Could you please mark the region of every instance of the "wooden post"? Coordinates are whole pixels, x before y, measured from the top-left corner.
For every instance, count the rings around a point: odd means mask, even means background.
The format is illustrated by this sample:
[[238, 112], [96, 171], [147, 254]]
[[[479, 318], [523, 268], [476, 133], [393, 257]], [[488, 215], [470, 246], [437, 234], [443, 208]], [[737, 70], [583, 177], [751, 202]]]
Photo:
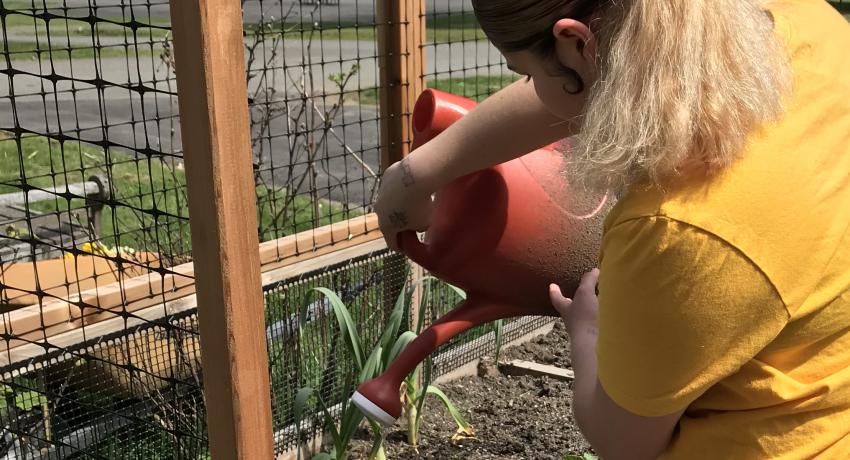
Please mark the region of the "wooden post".
[[381, 117], [381, 139], [382, 167], [385, 168], [402, 159], [409, 151], [412, 134], [411, 116], [413, 108], [419, 95], [426, 86], [424, 74], [425, 8], [424, 0], [378, 0], [377, 4], [380, 81], [379, 102]]
[[[412, 112], [418, 97], [426, 86], [424, 76], [425, 0], [377, 0], [379, 66], [381, 87], [379, 93], [381, 153], [382, 171], [409, 153], [412, 139]], [[390, 276], [399, 273], [405, 273], [407, 261], [402, 255], [394, 255], [386, 258], [383, 297], [384, 307], [391, 310], [407, 279]]]
[[171, 0], [181, 127], [184, 147], [199, 316], [210, 448], [213, 459], [263, 460], [273, 458], [273, 446], [267, 348], [265, 338], [254, 187], [244, 59], [242, 12], [240, 0]]

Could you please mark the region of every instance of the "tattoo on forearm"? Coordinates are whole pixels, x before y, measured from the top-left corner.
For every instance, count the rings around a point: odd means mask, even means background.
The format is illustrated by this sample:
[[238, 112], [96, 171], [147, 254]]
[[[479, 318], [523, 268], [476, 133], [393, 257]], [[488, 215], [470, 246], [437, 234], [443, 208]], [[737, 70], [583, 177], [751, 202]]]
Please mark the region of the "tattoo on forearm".
[[396, 211], [389, 216], [390, 221], [393, 226], [397, 228], [403, 228], [407, 226], [408, 222], [408, 217], [402, 212]]
[[402, 175], [402, 182], [405, 187], [409, 187], [415, 184], [415, 179], [412, 173], [410, 163], [408, 158], [406, 158], [401, 161]]

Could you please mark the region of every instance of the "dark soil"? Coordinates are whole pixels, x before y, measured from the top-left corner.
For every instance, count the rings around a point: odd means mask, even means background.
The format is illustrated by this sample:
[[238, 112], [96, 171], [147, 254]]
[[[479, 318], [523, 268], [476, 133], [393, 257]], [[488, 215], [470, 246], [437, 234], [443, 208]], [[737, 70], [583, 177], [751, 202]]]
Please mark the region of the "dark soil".
[[[444, 407], [435, 397], [428, 400], [423, 418], [418, 452], [408, 445], [406, 422], [402, 419], [388, 432], [385, 448], [388, 459], [475, 459], [549, 459], [562, 460], [566, 454], [582, 454], [590, 451], [589, 446], [575, 425], [571, 412], [572, 394], [570, 384], [543, 377], [507, 377], [491, 368], [479, 370], [480, 377], [469, 377], [440, 385], [476, 432], [475, 437], [455, 441], [451, 439], [457, 427]], [[503, 351], [501, 361], [519, 359], [564, 367], [569, 367], [567, 336], [560, 321], [551, 333], [524, 344]], [[367, 441], [357, 441], [351, 458], [366, 458], [370, 445]], [[362, 439], [368, 439], [364, 432]]]
[[552, 331], [529, 342], [503, 350], [499, 359], [503, 362], [518, 359], [565, 368], [571, 368], [570, 353], [570, 346], [566, 329], [562, 321], [557, 321]]

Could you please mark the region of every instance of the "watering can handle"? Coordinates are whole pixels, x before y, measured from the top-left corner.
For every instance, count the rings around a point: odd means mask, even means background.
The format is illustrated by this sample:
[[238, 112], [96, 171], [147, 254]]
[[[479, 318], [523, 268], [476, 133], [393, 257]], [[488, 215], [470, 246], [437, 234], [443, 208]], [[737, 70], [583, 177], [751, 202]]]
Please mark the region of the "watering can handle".
[[398, 245], [400, 250], [412, 260], [427, 270], [433, 270], [436, 266], [435, 260], [433, 254], [429, 249], [427, 245], [419, 241], [416, 231], [403, 231], [398, 234]]

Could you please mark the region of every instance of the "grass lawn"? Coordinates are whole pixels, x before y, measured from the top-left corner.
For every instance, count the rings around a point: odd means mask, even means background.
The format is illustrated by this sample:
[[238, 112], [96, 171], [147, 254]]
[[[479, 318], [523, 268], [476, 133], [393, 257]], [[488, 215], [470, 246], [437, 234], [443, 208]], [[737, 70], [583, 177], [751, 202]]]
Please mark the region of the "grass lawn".
[[[20, 191], [23, 176], [29, 185], [44, 188], [79, 182], [93, 175], [107, 177], [112, 184], [115, 204], [107, 204], [103, 211], [101, 241], [109, 247], [121, 246], [177, 257], [189, 256], [190, 240], [185, 172], [181, 169], [173, 168], [157, 158], [136, 158], [126, 153], [102, 150], [73, 142], [59, 143], [40, 136], [30, 136], [22, 138], [19, 149], [15, 139], [0, 140], [0, 194]], [[282, 212], [286, 198], [284, 191], [257, 187], [261, 239], [268, 240], [344, 219], [356, 214], [344, 212], [340, 205], [322, 202], [317, 206], [321, 216], [314, 220], [315, 207], [309, 198], [297, 195], [286, 210]], [[37, 211], [48, 211], [84, 208], [85, 202], [81, 199], [67, 200], [61, 198], [33, 204], [32, 208]]]
[[[456, 94], [473, 99], [479, 102], [495, 92], [520, 78], [518, 75], [506, 75], [502, 76], [476, 76], [431, 80], [427, 81], [427, 87]], [[359, 100], [360, 104], [374, 105], [378, 103], [378, 91], [375, 87], [352, 93], [353, 97]]]
[[[5, 17], [5, 26], [9, 34], [34, 35], [45, 36], [49, 34], [60, 39], [67, 36], [77, 37], [107, 36], [126, 37], [130, 40], [134, 39], [133, 29], [122, 24], [129, 22], [130, 18], [114, 17], [98, 17], [98, 22], [93, 25], [86, 21], [69, 18], [58, 18], [47, 21], [34, 15], [39, 14], [40, 9], [33, 10], [28, 8], [19, 14], [10, 14]], [[139, 40], [161, 40], [169, 36], [169, 21], [140, 26], [136, 28]]]
[[25, 60], [48, 59], [64, 60], [75, 59], [85, 60], [94, 59], [97, 55], [101, 58], [126, 57], [133, 60], [139, 57], [151, 56], [154, 49], [158, 50], [162, 47], [145, 43], [139, 43], [138, 49], [132, 44], [126, 47], [122, 46], [105, 46], [98, 49], [90, 46], [85, 47], [69, 46], [61, 41], [52, 43], [52, 47], [48, 48], [46, 39], [40, 43], [32, 42], [11, 42], [0, 46], [0, 56], [5, 55], [7, 45], [10, 60]]

